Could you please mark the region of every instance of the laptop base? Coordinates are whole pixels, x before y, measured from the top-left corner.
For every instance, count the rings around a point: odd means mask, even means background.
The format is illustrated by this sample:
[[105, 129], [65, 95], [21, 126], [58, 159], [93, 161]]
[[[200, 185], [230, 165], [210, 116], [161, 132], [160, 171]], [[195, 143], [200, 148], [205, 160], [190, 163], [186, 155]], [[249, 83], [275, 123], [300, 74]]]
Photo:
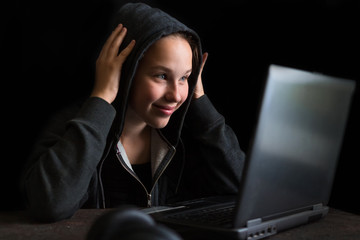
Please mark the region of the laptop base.
[[318, 204], [308, 208], [308, 210], [282, 216], [283, 217], [272, 217], [268, 220], [264, 220], [260, 218], [249, 220], [246, 226], [238, 228], [230, 227], [232, 228], [227, 228], [219, 226], [210, 226], [188, 222], [181, 220], [177, 221], [177, 220], [168, 216], [175, 214], [177, 214], [178, 210], [182, 211], [188, 206], [176, 207], [170, 207], [168, 212], [167, 210], [148, 212], [156, 221], [171, 228], [180, 234], [185, 240], [190, 239], [195, 239], [199, 240], [204, 239], [226, 239], [249, 240], [253, 240], [260, 239], [274, 235], [278, 232], [286, 230], [318, 220], [324, 217], [329, 212], [329, 207]]

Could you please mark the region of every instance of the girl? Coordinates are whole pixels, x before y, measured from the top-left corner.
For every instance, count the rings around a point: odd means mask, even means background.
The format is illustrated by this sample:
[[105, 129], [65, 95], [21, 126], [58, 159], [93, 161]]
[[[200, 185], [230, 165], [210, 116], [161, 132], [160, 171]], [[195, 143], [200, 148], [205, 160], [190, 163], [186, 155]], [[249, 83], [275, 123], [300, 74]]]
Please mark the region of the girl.
[[156, 206], [204, 196], [224, 194], [236, 194], [240, 180], [244, 162], [244, 155], [232, 130], [226, 125], [223, 117], [217, 112], [204, 92], [202, 85], [201, 73], [207, 58], [207, 54], [202, 55], [200, 40], [195, 32], [165, 13], [141, 3], [124, 5], [116, 15], [115, 22], [118, 24], [105, 43], [96, 62], [95, 84], [91, 96], [79, 106], [75, 106], [60, 113], [53, 120], [36, 146], [29, 165], [24, 175], [23, 185], [29, 209], [33, 216], [44, 221], [56, 221], [70, 217], [80, 208], [114, 208], [128, 203], [144, 207]]

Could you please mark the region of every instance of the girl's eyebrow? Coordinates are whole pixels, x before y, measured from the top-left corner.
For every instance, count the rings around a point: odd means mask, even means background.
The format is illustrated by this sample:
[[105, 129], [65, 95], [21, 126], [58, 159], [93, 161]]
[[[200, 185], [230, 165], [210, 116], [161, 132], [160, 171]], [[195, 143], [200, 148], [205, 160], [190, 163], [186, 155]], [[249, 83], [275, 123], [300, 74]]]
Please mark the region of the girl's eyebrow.
[[192, 69], [190, 69], [186, 71], [185, 74], [191, 73], [192, 71]]
[[[166, 72], [172, 72], [172, 71], [171, 69], [166, 67], [162, 65], [155, 65], [157, 66], [152, 66], [151, 69], [154, 70], [158, 70]], [[191, 73], [192, 71], [192, 69], [190, 69], [186, 71], [185, 74]]]
[[164, 66], [160, 65], [155, 65], [157, 66], [152, 66], [151, 69], [156, 70], [160, 70], [168, 72], [172, 70]]

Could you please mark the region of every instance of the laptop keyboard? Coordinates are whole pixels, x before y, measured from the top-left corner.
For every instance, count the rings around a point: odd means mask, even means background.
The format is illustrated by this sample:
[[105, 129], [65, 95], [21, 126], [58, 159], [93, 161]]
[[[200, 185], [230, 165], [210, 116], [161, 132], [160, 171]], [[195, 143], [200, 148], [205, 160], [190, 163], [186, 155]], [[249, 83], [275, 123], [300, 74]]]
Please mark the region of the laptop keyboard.
[[214, 226], [231, 227], [233, 222], [234, 216], [234, 210], [235, 206], [231, 205], [233, 206], [229, 206], [218, 208], [209, 208], [197, 209], [197, 210], [178, 213], [167, 216], [168, 219], [178, 221], [185, 222], [190, 222], [194, 224]]

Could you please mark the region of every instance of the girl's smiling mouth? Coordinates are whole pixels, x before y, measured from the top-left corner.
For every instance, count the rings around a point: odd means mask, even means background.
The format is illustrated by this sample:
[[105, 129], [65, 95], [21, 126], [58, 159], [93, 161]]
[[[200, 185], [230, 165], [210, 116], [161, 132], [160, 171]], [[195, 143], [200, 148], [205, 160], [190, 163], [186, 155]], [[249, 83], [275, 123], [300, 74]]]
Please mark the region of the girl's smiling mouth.
[[153, 104], [153, 106], [154, 106], [163, 114], [168, 116], [172, 115], [172, 113], [176, 110], [176, 106], [172, 106], [164, 105]]

